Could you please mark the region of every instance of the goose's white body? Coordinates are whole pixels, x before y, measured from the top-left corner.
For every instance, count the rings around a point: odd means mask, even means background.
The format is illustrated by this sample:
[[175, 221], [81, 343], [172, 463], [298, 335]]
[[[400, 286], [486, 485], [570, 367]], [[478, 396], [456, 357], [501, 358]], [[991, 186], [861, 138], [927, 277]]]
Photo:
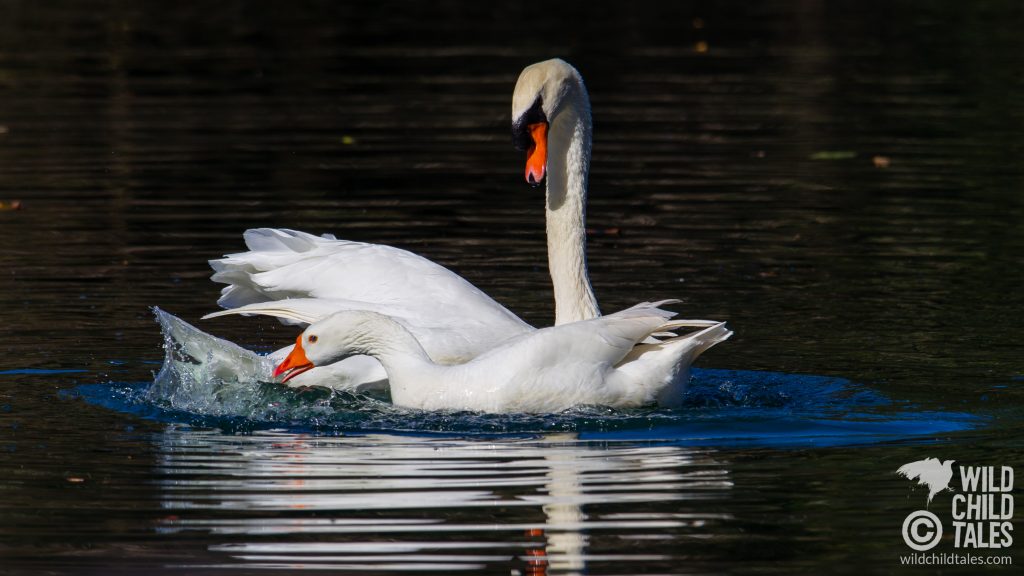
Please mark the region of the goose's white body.
[[[244, 234], [249, 251], [212, 261], [213, 279], [227, 284], [218, 303], [229, 310], [209, 315], [256, 314], [275, 316], [288, 323], [310, 324], [341, 310], [367, 310], [387, 315], [411, 332], [435, 364], [461, 364], [514, 337], [530, 334], [535, 330], [471, 284], [445, 268], [416, 255], [392, 247], [344, 241], [287, 230], [257, 229]], [[591, 126], [589, 99], [580, 74], [563, 60], [554, 59], [529, 66], [521, 74], [512, 97], [514, 130], [535, 116], [546, 123], [546, 212], [549, 264], [555, 296], [557, 326], [601, 316], [587, 273], [585, 234], [586, 194], [590, 160]], [[689, 358], [676, 347], [640, 345], [626, 355], [618, 369], [625, 373], [636, 372], [636, 379], [666, 380], [671, 384], [659, 388], [658, 403], [677, 406], [688, 376]], [[387, 384], [385, 372], [374, 360], [354, 356], [339, 363], [310, 370], [288, 383], [294, 385], [315, 385], [358, 390]], [[275, 362], [283, 358], [288, 349], [279, 350], [270, 356]]]
[[[655, 402], [674, 381], [662, 364], [661, 358], [674, 357], [673, 365], [684, 371], [699, 353], [730, 335], [724, 324], [705, 321], [668, 321], [675, 314], [658, 308], [659, 303], [643, 303], [615, 314], [533, 331], [516, 337], [463, 364], [444, 366], [433, 362], [408, 329], [383, 314], [361, 311], [342, 311], [309, 326], [280, 370], [303, 368], [313, 365], [329, 364], [354, 354], [366, 354], [379, 360], [387, 372], [392, 400], [398, 406], [429, 410], [466, 410], [488, 412], [557, 412], [576, 405], [600, 405], [616, 407], [633, 407]], [[649, 344], [639, 344], [653, 335], [684, 326], [705, 327], [697, 333]], [[637, 345], [648, 348], [650, 353], [635, 356]]]

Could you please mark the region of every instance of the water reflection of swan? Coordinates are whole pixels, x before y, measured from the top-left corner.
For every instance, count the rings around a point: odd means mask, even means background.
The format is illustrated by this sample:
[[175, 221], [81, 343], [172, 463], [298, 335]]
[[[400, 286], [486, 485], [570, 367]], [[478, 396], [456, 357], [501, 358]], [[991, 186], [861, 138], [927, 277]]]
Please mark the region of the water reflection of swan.
[[[570, 434], [534, 439], [466, 440], [396, 436], [318, 437], [279, 433], [234, 436], [170, 427], [163, 436], [162, 506], [172, 514], [161, 526], [160, 531], [203, 530], [225, 539], [209, 548], [223, 562], [249, 564], [253, 567], [301, 567], [362, 571], [389, 569], [475, 570], [505, 566], [532, 573], [545, 569], [552, 574], [582, 574], [589, 559], [610, 562], [663, 559], [661, 555], [593, 552], [590, 538], [595, 534], [629, 540], [664, 536], [664, 531], [706, 530], [723, 519], [694, 508], [693, 500], [726, 497], [731, 485], [728, 472], [713, 452], [678, 447], [581, 442]], [[695, 528], [694, 520], [709, 522], [702, 528]]]

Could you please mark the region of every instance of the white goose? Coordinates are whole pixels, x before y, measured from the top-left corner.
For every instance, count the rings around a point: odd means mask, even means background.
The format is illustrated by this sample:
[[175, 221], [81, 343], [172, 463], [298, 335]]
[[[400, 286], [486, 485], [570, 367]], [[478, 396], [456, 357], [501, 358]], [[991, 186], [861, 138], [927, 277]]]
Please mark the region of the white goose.
[[[385, 315], [367, 311], [341, 311], [311, 325], [298, 337], [292, 350], [274, 372], [286, 381], [317, 366], [331, 365], [354, 355], [368, 355], [378, 360], [385, 368], [394, 405], [425, 410], [466, 410], [488, 412], [555, 412], [579, 405], [633, 407], [651, 403], [662, 396], [671, 379], [649, 377], [646, 371], [678, 370], [689, 365], [701, 352], [730, 335], [723, 323], [703, 321], [669, 321], [676, 314], [657, 308], [666, 302], [644, 303], [611, 315], [532, 331], [513, 338], [463, 364], [445, 365], [436, 364], [409, 330]], [[704, 326], [704, 330], [660, 342], [652, 337], [686, 326]], [[655, 352], [636, 360], [638, 348]]]
[[[389, 316], [412, 333], [431, 359], [440, 364], [461, 364], [515, 336], [531, 333], [534, 329], [464, 279], [445, 268], [415, 254], [392, 247], [339, 240], [327, 235], [320, 237], [290, 230], [256, 229], [244, 233], [249, 251], [211, 261], [215, 281], [227, 283], [217, 304], [230, 309], [211, 314], [204, 318], [235, 314], [258, 314], [274, 316], [288, 323], [311, 324], [341, 310], [368, 310]], [[589, 98], [580, 74], [564, 60], [553, 59], [525, 67], [516, 84], [512, 105], [513, 133], [517, 146], [527, 151], [526, 180], [535, 186], [546, 179], [546, 223], [549, 265], [555, 295], [556, 325], [599, 317], [600, 311], [587, 274], [585, 226], [586, 198], [591, 146], [591, 122]], [[319, 366], [289, 381], [293, 385], [316, 385], [359, 390], [386, 385], [386, 375], [379, 363], [364, 356], [354, 356], [336, 364]], [[690, 358], [683, 367], [648, 373], [655, 380], [672, 380], [673, 386], [662, 387], [658, 402], [664, 405], [677, 405], [688, 376]], [[289, 351], [288, 347], [271, 354], [271, 360], [280, 361]], [[669, 353], [663, 349], [645, 351], [645, 356]]]

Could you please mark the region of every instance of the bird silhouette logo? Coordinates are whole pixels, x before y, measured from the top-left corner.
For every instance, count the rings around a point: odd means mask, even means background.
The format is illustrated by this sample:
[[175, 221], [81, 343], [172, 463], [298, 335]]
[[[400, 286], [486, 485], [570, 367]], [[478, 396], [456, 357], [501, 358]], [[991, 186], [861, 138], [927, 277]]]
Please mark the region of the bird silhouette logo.
[[929, 490], [927, 501], [929, 505], [935, 495], [943, 490], [953, 490], [949, 485], [953, 475], [952, 465], [954, 460], [941, 461], [936, 458], [926, 458], [926, 459], [909, 463], [900, 467], [895, 473], [910, 480], [918, 480], [917, 485], [926, 485]]

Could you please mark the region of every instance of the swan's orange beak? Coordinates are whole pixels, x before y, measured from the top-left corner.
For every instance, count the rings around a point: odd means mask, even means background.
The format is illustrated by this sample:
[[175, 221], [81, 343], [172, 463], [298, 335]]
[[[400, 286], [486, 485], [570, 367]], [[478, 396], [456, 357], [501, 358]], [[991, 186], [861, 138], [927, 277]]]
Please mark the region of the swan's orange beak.
[[283, 383], [287, 382], [299, 374], [300, 374], [315, 367], [306, 357], [302, 344], [302, 334], [297, 337], [295, 346], [288, 356], [277, 366], [273, 374], [274, 378], [285, 375], [281, 382]]
[[527, 126], [532, 139], [532, 143], [527, 152], [527, 156], [525, 174], [526, 182], [534, 186], [539, 186], [545, 177], [547, 158], [547, 142], [548, 122], [539, 122]]

